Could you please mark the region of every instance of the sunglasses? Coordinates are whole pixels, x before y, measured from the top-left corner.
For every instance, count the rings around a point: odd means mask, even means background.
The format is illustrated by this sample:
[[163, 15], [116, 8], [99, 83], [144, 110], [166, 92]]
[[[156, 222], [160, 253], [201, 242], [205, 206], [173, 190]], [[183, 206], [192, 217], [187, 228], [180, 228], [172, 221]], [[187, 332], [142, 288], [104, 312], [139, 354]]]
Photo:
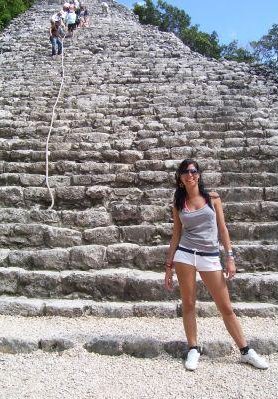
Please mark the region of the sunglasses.
[[181, 172], [181, 174], [189, 175], [190, 174], [194, 175], [198, 173], [197, 169], [193, 169], [194, 168], [190, 169], [187, 169]]

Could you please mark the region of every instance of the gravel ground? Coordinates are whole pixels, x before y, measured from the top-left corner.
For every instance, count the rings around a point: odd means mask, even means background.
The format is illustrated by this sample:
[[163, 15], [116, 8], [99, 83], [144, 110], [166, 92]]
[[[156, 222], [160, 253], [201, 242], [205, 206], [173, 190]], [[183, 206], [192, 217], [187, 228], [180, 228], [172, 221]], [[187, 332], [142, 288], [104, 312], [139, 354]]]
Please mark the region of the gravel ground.
[[[59, 353], [50, 353], [39, 350], [26, 354], [10, 354], [0, 353], [0, 399], [74, 399], [122, 399], [169, 398], [228, 399], [250, 398], [277, 399], [278, 383], [278, 353], [265, 357], [270, 363], [271, 367], [267, 370], [257, 370], [248, 365], [240, 364], [237, 350], [230, 356], [212, 359], [202, 355], [199, 367], [196, 372], [185, 371], [182, 360], [165, 355], [152, 359], [141, 359], [124, 355], [116, 357], [103, 356], [87, 352], [82, 346], [84, 340], [91, 336], [106, 335], [118, 336], [123, 334], [162, 339], [184, 339], [182, 319], [139, 318], [117, 319], [86, 317], [75, 318], [47, 317], [29, 318], [9, 316], [0, 316], [1, 336], [19, 338], [26, 340], [55, 337], [70, 338], [75, 341], [75, 348]], [[247, 337], [277, 338], [278, 324], [277, 318], [255, 318], [241, 317], [241, 321]], [[198, 318], [200, 341], [230, 339], [220, 318]]]
[[269, 369], [264, 371], [254, 369], [250, 366], [238, 363], [238, 354], [214, 360], [202, 356], [199, 367], [195, 372], [186, 371], [181, 360], [177, 360], [166, 356], [154, 359], [139, 359], [126, 356], [114, 357], [91, 354], [79, 347], [67, 351], [60, 354], [51, 354], [38, 351], [31, 354], [19, 355], [0, 354], [0, 399], [7, 399], [74, 399], [119, 399], [172, 398], [209, 399], [207, 398], [236, 399], [242, 398], [247, 399], [277, 399], [278, 381], [278, 354], [267, 357], [271, 365]]
[[[92, 336], [109, 335], [133, 335], [143, 337], [147, 337], [158, 338], [162, 340], [166, 340], [170, 338], [179, 339], [184, 339], [184, 332], [181, 318], [170, 319], [150, 318], [132, 318], [122, 319], [114, 318], [88, 317], [71, 318], [59, 317], [30, 317], [0, 316], [0, 323], [1, 329], [0, 336], [26, 339], [37, 339], [53, 337], [71, 338], [77, 342]], [[247, 338], [249, 337], [277, 338], [278, 324], [278, 318], [242, 317], [240, 319]], [[200, 342], [209, 338], [215, 340], [230, 339], [223, 322], [221, 318], [217, 317], [212, 317], [208, 318], [198, 318], [198, 322]]]

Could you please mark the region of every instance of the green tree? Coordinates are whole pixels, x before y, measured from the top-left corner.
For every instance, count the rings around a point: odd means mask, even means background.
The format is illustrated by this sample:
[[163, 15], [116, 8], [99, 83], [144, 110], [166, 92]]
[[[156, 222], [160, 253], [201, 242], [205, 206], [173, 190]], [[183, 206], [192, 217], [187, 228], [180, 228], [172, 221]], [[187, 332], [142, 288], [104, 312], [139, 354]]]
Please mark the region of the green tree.
[[13, 18], [22, 12], [26, 10], [33, 4], [34, 0], [0, 0], [0, 30], [4, 28], [10, 21]]
[[139, 21], [143, 24], [148, 24], [158, 26], [160, 26], [161, 20], [161, 16], [159, 11], [155, 6], [152, 0], [145, 0], [145, 4], [141, 4], [137, 3], [134, 5], [133, 12], [139, 17]]
[[162, 31], [172, 32], [179, 36], [181, 35], [182, 30], [183, 30], [190, 26], [191, 19], [188, 14], [186, 14], [184, 10], [181, 10], [169, 4], [162, 0], [158, 0], [157, 7], [160, 13], [160, 26], [159, 26]]
[[144, 0], [144, 4], [135, 3], [133, 11], [139, 16], [139, 21], [143, 24], [151, 24], [157, 26], [161, 31], [172, 32], [194, 51], [196, 51], [202, 54], [210, 57], [219, 58], [221, 50], [218, 40], [218, 36], [216, 32], [209, 34], [198, 30], [198, 25], [190, 26], [191, 20], [190, 16], [185, 11], [173, 6], [162, 0], [157, 0], [157, 4], [156, 6], [152, 0]]
[[198, 26], [196, 25], [182, 31], [181, 39], [184, 43], [194, 51], [206, 56], [218, 59], [220, 56], [221, 49], [218, 40], [218, 36], [216, 32], [209, 34], [198, 30]]
[[221, 57], [222, 57], [228, 60], [234, 60], [232, 61], [251, 63], [255, 61], [257, 61], [257, 56], [256, 58], [255, 54], [248, 50], [241, 47], [238, 47], [238, 41], [235, 40], [233, 41], [227, 45], [222, 45], [221, 48]]
[[278, 70], [278, 24], [273, 24], [271, 28], [266, 35], [265, 35], [258, 41], [254, 41], [250, 43], [254, 51], [256, 58], [262, 63], [272, 68], [273, 69]]

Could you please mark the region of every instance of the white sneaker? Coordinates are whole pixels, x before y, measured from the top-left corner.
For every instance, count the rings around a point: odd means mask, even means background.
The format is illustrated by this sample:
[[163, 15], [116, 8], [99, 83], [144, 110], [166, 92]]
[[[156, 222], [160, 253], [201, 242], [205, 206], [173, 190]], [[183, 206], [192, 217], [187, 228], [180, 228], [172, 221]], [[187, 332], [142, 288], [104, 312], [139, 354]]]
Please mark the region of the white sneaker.
[[248, 363], [252, 365], [257, 368], [262, 369], [267, 369], [269, 366], [265, 359], [264, 358], [259, 356], [254, 349], [249, 349], [248, 353], [244, 355], [241, 355], [240, 361], [244, 363]]
[[195, 349], [191, 349], [188, 353], [187, 358], [185, 362], [185, 368], [188, 370], [193, 371], [197, 368], [198, 364], [199, 356], [200, 358], [200, 353]]

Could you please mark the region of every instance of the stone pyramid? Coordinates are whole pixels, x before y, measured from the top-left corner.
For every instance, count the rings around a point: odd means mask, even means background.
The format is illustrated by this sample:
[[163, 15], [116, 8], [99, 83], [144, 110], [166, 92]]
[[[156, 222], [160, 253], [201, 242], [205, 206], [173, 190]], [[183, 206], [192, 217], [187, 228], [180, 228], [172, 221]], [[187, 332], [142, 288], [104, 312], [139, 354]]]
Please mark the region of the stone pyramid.
[[[278, 106], [277, 83], [247, 64], [209, 59], [189, 50], [172, 34], [160, 32], [154, 27], [140, 25], [136, 17], [124, 7], [110, 0], [110, 15], [103, 16], [99, 0], [87, 0], [91, 21], [89, 27], [77, 31], [73, 39], [65, 39], [64, 58], [65, 82], [57, 107], [49, 148], [49, 181], [55, 201], [53, 209], [49, 210], [50, 196], [45, 184], [45, 147], [54, 105], [61, 80], [61, 60], [52, 60], [48, 34], [49, 18], [62, 4], [57, 1], [37, 1], [31, 9], [13, 21], [1, 35], [0, 50], [1, 74], [0, 85], [0, 231], [0, 310], [1, 314], [38, 315], [149, 316], [174, 317], [180, 314], [179, 294], [177, 285], [172, 293], [165, 292], [163, 284], [165, 255], [171, 234], [172, 220], [171, 210], [174, 188], [174, 170], [183, 158], [196, 158], [204, 170], [204, 178], [208, 187], [218, 192], [224, 202], [226, 218], [236, 256], [239, 272], [230, 285], [231, 296], [238, 314], [263, 316], [277, 314], [278, 286], [278, 159]], [[209, 294], [198, 280], [199, 314], [205, 314], [211, 311]]]

